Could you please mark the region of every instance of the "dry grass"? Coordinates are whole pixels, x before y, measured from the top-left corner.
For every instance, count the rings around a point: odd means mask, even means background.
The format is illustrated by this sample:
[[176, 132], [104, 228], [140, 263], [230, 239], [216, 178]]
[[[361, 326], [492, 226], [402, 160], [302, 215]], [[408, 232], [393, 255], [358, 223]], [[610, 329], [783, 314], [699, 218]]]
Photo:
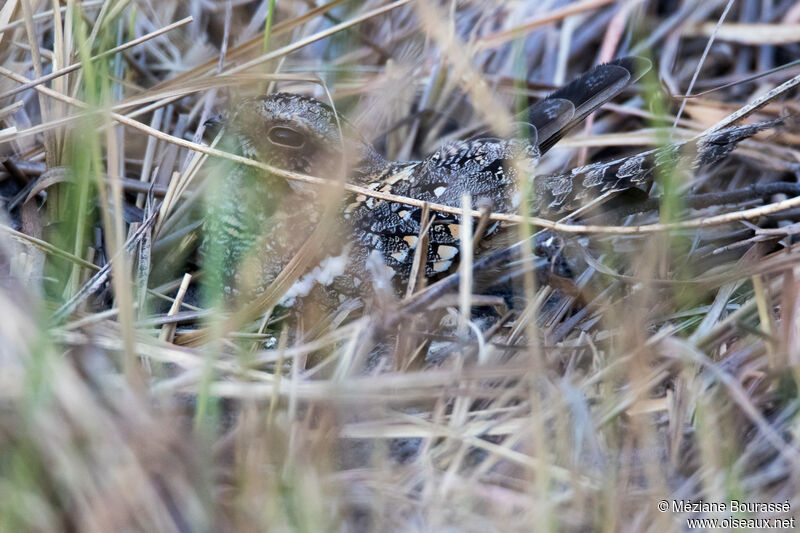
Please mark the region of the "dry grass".
[[[558, 221], [533, 212], [495, 213], [405, 199], [432, 217], [471, 211], [473, 225], [463, 224], [461, 274], [428, 286], [419, 277], [401, 294], [376, 290], [364, 313], [344, 306], [329, 316], [307, 308], [300, 315], [275, 304], [312, 263], [322, 232], [315, 233], [264, 292], [226, 312], [219, 302], [218, 265], [198, 254], [205, 196], [227, 193], [212, 182], [227, 164], [242, 164], [329, 191], [332, 202], [351, 192], [397, 200], [386, 193], [287, 171], [232, 154], [202, 138], [207, 120], [243, 97], [278, 88], [332, 101], [390, 160], [420, 159], [448, 140], [484, 131], [509, 132], [518, 101], [537, 98], [597, 63], [631, 53], [653, 57], [655, 71], [549, 153], [536, 171], [540, 176], [714, 131], [737, 120], [765, 120], [796, 112], [800, 66], [771, 71], [800, 53], [800, 9], [794, 0], [689, 1], [605, 0], [505, 2], [345, 1], [57, 1], [5, 0], [0, 9], [0, 186], [5, 205], [0, 240], [0, 531], [396, 531], [685, 530], [688, 519], [731, 515], [658, 510], [660, 500], [787, 502], [788, 510], [734, 514], [738, 518], [793, 519], [797, 512], [800, 453], [796, 445], [800, 356], [800, 271], [796, 257], [800, 152], [794, 119], [749, 140], [713, 169], [667, 168], [651, 192], [661, 206], [621, 215], [588, 207]], [[504, 293], [481, 291], [480, 240], [493, 220], [511, 223], [523, 242], [496, 270], [514, 272], [514, 284]], [[544, 283], [529, 236], [544, 227], [560, 231], [573, 277]]]

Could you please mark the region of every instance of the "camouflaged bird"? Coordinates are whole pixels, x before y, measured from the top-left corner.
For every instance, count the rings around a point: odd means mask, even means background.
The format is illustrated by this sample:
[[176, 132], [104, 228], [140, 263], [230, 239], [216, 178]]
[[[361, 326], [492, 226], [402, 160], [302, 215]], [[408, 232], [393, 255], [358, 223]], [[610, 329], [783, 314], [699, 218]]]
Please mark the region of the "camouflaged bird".
[[[663, 150], [594, 167], [583, 167], [565, 175], [533, 177], [532, 173], [541, 156], [570, 129], [644, 73], [646, 60], [624, 58], [596, 67], [526, 110], [529, 135], [527, 139], [480, 138], [449, 143], [421, 161], [387, 162], [352, 126], [325, 104], [305, 96], [281, 93], [246, 100], [236, 107], [226, 126], [227, 148], [275, 167], [327, 179], [339, 179], [339, 169], [346, 169], [349, 182], [381, 192], [457, 207], [464, 193], [470, 193], [474, 207], [487, 207], [495, 212], [516, 212], [519, 202], [520, 180], [533, 178], [536, 207], [542, 211], [561, 212], [601, 191], [634, 187], [651, 178], [653, 167]], [[228, 295], [263, 291], [291, 261], [320, 220], [323, 204], [318, 187], [239, 165], [230, 169], [222, 178], [222, 188], [211, 204], [205, 227], [204, 251], [217, 250], [222, 262], [223, 284]], [[280, 302], [287, 306], [314, 293], [333, 304], [368, 293], [376, 275], [372, 255], [380, 258], [398, 291], [405, 290], [420, 235], [421, 208], [360, 195], [345, 197], [337, 216], [337, 229], [322, 244], [313, 268], [302, 273]], [[425, 273], [428, 278], [440, 277], [452, 271], [459, 261], [460, 217], [437, 213], [428, 233]], [[719, 132], [714, 140], [698, 144], [697, 163], [709, 162], [753, 131], [732, 129]], [[481, 242], [491, 242], [501, 231], [497, 222], [486, 229]]]

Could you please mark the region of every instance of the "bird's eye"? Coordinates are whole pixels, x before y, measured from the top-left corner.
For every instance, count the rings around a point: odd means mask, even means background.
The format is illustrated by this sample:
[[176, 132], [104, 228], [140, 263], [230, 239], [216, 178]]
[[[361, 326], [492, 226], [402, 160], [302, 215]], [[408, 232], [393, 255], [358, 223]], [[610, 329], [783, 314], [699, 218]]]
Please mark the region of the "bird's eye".
[[305, 139], [303, 135], [289, 128], [277, 126], [271, 129], [268, 134], [268, 138], [272, 143], [292, 148], [299, 148], [303, 146]]

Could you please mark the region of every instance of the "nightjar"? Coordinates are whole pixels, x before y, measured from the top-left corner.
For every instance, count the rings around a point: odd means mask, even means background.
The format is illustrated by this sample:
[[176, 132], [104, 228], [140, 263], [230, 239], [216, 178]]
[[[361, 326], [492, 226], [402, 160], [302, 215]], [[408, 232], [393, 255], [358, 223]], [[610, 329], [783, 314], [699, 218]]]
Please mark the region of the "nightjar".
[[[604, 190], [634, 187], [649, 178], [660, 151], [648, 152], [640, 158], [587, 167], [563, 175], [532, 177], [538, 161], [567, 131], [642, 75], [647, 68], [648, 61], [629, 57], [595, 67], [525, 111], [527, 139], [503, 139], [489, 136], [447, 144], [421, 161], [388, 162], [347, 121], [327, 105], [310, 97], [281, 93], [245, 100], [234, 109], [225, 125], [226, 149], [280, 168], [332, 180], [341, 179], [374, 190], [455, 207], [459, 207], [463, 193], [470, 193], [474, 208], [486, 207], [495, 212], [517, 212], [521, 180], [532, 179], [537, 210], [561, 212]], [[419, 241], [422, 209], [362, 195], [347, 195], [337, 203], [333, 216], [324, 216], [327, 198], [320, 187], [275, 176], [251, 167], [233, 165], [222, 171], [204, 227], [203, 253], [215, 259], [226, 295], [251, 297], [263, 291], [284, 270], [321, 221], [332, 228], [317, 245], [311, 266], [296, 274], [294, 283], [279, 303], [290, 307], [312, 296], [331, 306], [352, 297], [355, 302], [372, 290], [377, 278], [386, 277], [399, 293], [405, 290]], [[433, 213], [425, 256], [425, 276], [431, 280], [453, 271], [459, 262], [460, 217]], [[492, 223], [483, 232], [481, 243], [496, 243], [502, 232], [500, 223]]]

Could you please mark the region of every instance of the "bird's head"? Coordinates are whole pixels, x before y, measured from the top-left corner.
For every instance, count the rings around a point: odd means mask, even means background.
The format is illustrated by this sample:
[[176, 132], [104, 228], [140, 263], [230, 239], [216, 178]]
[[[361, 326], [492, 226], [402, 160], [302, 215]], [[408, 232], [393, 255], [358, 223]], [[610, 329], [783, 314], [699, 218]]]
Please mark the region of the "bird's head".
[[383, 162], [370, 144], [363, 140], [350, 123], [340, 116], [329, 106], [315, 99], [300, 95], [284, 93], [275, 93], [270, 95], [246, 99], [235, 108], [228, 126], [240, 143], [243, 155], [284, 170], [307, 174], [325, 179], [340, 179], [342, 169], [349, 173], [360, 172], [365, 168]]

